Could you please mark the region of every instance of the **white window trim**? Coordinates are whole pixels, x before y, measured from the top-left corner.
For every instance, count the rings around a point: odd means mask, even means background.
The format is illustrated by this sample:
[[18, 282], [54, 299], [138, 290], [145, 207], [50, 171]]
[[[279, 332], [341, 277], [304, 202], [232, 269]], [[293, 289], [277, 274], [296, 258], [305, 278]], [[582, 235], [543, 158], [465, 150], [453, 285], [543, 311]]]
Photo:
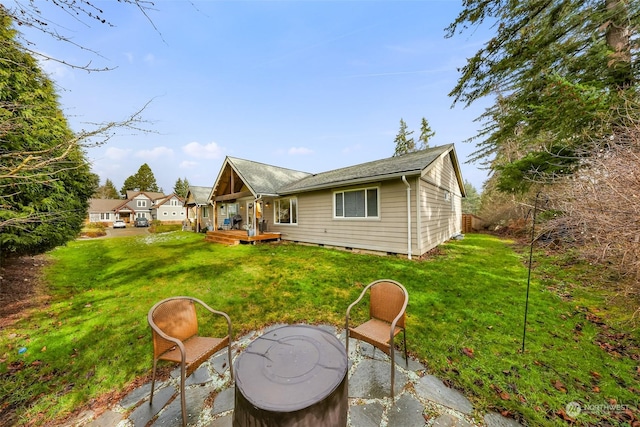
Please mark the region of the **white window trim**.
[[[274, 224], [284, 226], [298, 226], [298, 201], [297, 197], [285, 197], [274, 200]], [[295, 213], [296, 222], [289, 222], [283, 223], [279, 222], [279, 217], [278, 219], [277, 210], [278, 212], [277, 205], [283, 200], [289, 200], [289, 208], [291, 211], [291, 200], [295, 200], [297, 202], [295, 203], [296, 215]], [[290, 216], [291, 219], [291, 213]]]
[[[332, 199], [333, 219], [340, 220], [354, 221], [371, 220], [380, 220], [380, 196], [381, 191], [379, 186], [373, 186], [369, 187], [354, 188], [346, 190], [338, 191], [334, 191], [332, 194]], [[349, 192], [354, 192], [357, 191], [365, 191], [365, 217], [354, 217], [344, 216], [344, 205], [343, 208], [343, 216], [336, 216], [336, 194], [343, 194]], [[376, 194], [377, 198], [377, 216], [368, 216], [367, 201], [367, 194], [366, 194], [368, 190], [373, 190], [377, 190]], [[343, 197], [343, 205], [344, 203], [344, 195]]]
[[147, 200], [137, 200], [137, 207], [146, 207], [147, 205]]

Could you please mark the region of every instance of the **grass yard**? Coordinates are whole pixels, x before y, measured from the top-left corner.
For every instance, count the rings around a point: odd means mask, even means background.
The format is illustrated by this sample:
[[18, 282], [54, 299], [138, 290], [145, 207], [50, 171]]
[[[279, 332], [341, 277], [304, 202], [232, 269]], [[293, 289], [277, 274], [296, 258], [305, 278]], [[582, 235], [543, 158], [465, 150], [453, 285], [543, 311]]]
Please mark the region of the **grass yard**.
[[[149, 307], [162, 298], [182, 294], [194, 296], [231, 315], [235, 337], [272, 323], [325, 323], [343, 327], [345, 310], [367, 283], [380, 278], [392, 278], [404, 284], [410, 293], [406, 334], [410, 353], [425, 363], [429, 371], [463, 391], [480, 411], [495, 410], [508, 414], [530, 425], [564, 425], [571, 422], [564, 411], [567, 404], [574, 401], [589, 409], [578, 416], [578, 424], [629, 425], [638, 418], [640, 371], [637, 330], [623, 320], [630, 315], [612, 305], [603, 290], [585, 288], [589, 281], [589, 266], [539, 255], [531, 286], [525, 352], [521, 353], [527, 277], [528, 253], [505, 240], [486, 235], [467, 235], [464, 240], [447, 243], [430, 260], [414, 261], [388, 256], [363, 255], [316, 247], [287, 244], [242, 245], [234, 247], [205, 243], [202, 235], [183, 231], [164, 234], [126, 238], [77, 241], [49, 253], [53, 261], [46, 269], [46, 293], [50, 296], [46, 304], [25, 314], [24, 318], [2, 331], [0, 343], [0, 411], [15, 411], [17, 424], [50, 424], [105, 394], [121, 390], [151, 371], [151, 337], [146, 318]], [[204, 332], [223, 333], [223, 324], [210, 324]]]

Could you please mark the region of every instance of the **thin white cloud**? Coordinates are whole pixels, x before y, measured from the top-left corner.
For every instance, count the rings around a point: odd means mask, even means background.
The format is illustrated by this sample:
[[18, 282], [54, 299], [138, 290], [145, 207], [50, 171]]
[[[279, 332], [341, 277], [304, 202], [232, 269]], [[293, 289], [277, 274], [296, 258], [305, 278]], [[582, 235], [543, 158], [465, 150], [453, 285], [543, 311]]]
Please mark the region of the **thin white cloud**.
[[190, 169], [195, 167], [199, 165], [199, 163], [194, 161], [190, 161], [184, 160], [186, 161], [182, 161], [179, 165], [180, 168], [185, 169]]
[[153, 65], [156, 61], [155, 57], [153, 54], [149, 53], [144, 57], [144, 62], [149, 63], [147, 64]]
[[341, 150], [343, 154], [348, 154], [359, 151], [362, 149], [362, 145], [361, 144], [357, 144], [355, 145], [346, 147]]
[[183, 152], [192, 157], [198, 158], [211, 159], [217, 159], [223, 157], [223, 149], [219, 147], [217, 143], [213, 142], [206, 144], [201, 144], [198, 142], [192, 142], [182, 147]]
[[108, 147], [105, 153], [105, 157], [108, 159], [113, 160], [122, 160], [126, 158], [132, 150], [128, 149], [123, 149], [112, 147]]
[[135, 156], [139, 158], [146, 159], [157, 159], [162, 157], [169, 156], [173, 155], [173, 150], [163, 146], [159, 146], [161, 147], [156, 147], [150, 150], [140, 150], [136, 152]]
[[73, 76], [72, 68], [69, 66], [61, 64], [60, 62], [49, 59], [47, 59], [53, 56], [47, 54], [38, 52], [40, 56], [36, 56], [36, 57], [41, 68], [51, 79], [55, 80], [59, 80]]
[[313, 150], [303, 147], [293, 147], [288, 150], [288, 154], [293, 155], [306, 155], [313, 154]]

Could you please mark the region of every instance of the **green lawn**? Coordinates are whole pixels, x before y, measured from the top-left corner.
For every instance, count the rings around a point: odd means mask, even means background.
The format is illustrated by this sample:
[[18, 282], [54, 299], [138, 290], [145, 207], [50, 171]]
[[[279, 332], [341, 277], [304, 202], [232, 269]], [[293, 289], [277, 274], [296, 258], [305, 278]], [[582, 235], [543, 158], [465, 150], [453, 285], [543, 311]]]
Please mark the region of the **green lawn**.
[[[345, 309], [358, 295], [364, 285], [378, 278], [392, 278], [404, 284], [410, 293], [407, 326], [409, 352], [426, 364], [429, 372], [449, 381], [470, 397], [477, 409], [508, 412], [531, 425], [563, 425], [564, 406], [573, 401], [606, 408], [580, 414], [579, 421], [627, 425], [624, 412], [605, 410], [614, 402], [637, 411], [640, 375], [638, 366], [637, 333], [623, 323], [607, 319], [620, 319], [620, 312], [605, 309], [609, 304], [603, 291], [585, 289], [581, 281], [587, 281], [589, 268], [569, 261], [559, 266], [550, 256], [539, 256], [530, 291], [526, 352], [521, 353], [527, 274], [527, 252], [519, 252], [512, 242], [485, 235], [467, 235], [465, 239], [443, 245], [439, 253], [426, 261], [411, 261], [397, 257], [353, 254], [343, 251], [289, 244], [269, 244], [229, 247], [204, 242], [203, 234], [174, 232], [165, 234], [74, 242], [49, 253], [54, 262], [46, 270], [50, 302], [0, 335], [0, 402], [15, 407], [21, 422], [49, 423], [103, 394], [122, 389], [151, 370], [151, 339], [146, 317], [149, 308], [160, 299], [181, 294], [194, 296], [231, 315], [235, 336], [272, 323], [326, 323], [343, 327]], [[223, 325], [211, 324], [203, 332], [223, 333]]]

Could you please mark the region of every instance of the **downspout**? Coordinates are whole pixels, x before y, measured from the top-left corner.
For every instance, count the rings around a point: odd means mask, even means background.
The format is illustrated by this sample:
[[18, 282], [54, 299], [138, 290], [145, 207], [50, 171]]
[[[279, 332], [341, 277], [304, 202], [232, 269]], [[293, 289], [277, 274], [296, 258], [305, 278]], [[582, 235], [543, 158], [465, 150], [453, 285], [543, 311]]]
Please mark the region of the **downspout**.
[[412, 245], [411, 228], [412, 230], [411, 223], [411, 189], [410, 185], [407, 180], [405, 175], [402, 176], [402, 181], [405, 183], [407, 191], [407, 239], [408, 243], [407, 254], [409, 260], [413, 259], [412, 258]]

